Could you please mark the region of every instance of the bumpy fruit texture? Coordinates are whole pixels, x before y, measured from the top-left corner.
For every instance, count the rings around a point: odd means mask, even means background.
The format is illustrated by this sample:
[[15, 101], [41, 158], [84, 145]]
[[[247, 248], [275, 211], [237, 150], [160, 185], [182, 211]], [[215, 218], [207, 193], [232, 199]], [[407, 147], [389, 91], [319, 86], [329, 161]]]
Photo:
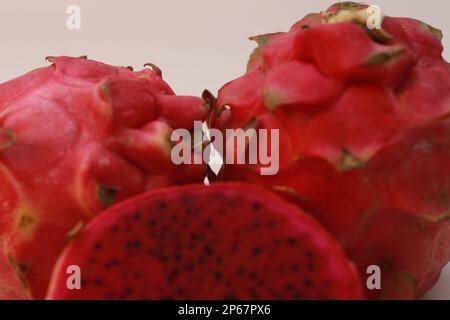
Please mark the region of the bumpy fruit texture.
[[333, 6], [325, 12], [309, 15], [294, 25], [290, 31], [254, 37], [258, 44], [249, 61], [247, 74], [220, 88], [213, 126], [223, 128], [278, 128], [280, 132], [280, 172], [274, 176], [259, 176], [259, 166], [227, 165], [223, 174], [226, 179], [243, 179], [273, 188], [299, 204], [318, 217], [339, 240], [357, 263], [365, 278], [367, 265], [379, 265], [382, 270], [382, 290], [369, 290], [368, 297], [416, 298], [423, 294], [437, 279], [442, 268], [450, 259], [450, 139], [450, 66], [442, 57], [441, 32], [424, 23], [410, 18], [383, 17], [381, 29], [370, 30], [366, 24], [368, 16], [367, 6], [354, 3], [341, 3]]
[[23, 288], [19, 278], [13, 268], [9, 264], [4, 254], [0, 254], [0, 300], [25, 300], [30, 298], [26, 290]]
[[[251, 185], [227, 183], [209, 186], [195, 185], [156, 190], [116, 205], [94, 219], [67, 247], [56, 265], [48, 295], [49, 299], [262, 299], [357, 299], [362, 297], [362, 289], [358, 273], [335, 240], [314, 220], [300, 209], [268, 191]], [[81, 273], [81, 290], [67, 290], [67, 268], [72, 265], [80, 266]]]
[[83, 58], [50, 57], [51, 65], [31, 72], [19, 78], [0, 85], [0, 231], [5, 253], [19, 274], [24, 284], [36, 298], [44, 298], [53, 265], [71, 234], [101, 211], [116, 202], [146, 190], [158, 187], [195, 181], [202, 181], [204, 173], [203, 166], [174, 166], [170, 158], [172, 143], [169, 138], [172, 130], [181, 127], [192, 130], [194, 120], [204, 120], [208, 112], [207, 107], [201, 98], [176, 96], [171, 89], [162, 79], [160, 70], [155, 67], [136, 72], [124, 67], [115, 67]]

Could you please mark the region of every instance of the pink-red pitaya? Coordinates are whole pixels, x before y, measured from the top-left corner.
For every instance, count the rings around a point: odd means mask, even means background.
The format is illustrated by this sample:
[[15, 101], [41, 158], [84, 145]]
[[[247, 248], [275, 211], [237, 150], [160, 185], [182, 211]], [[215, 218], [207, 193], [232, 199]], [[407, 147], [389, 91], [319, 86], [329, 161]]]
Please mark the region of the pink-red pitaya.
[[[318, 299], [359, 299], [364, 295], [356, 268], [347, 259], [342, 249], [323, 227], [300, 209], [268, 191], [252, 185], [225, 183], [210, 186], [198, 185], [175, 187], [152, 191], [116, 205], [97, 217], [73, 239], [57, 262], [47, 298], [52, 299]], [[80, 287], [76, 288], [77, 280]]]
[[115, 67], [84, 58], [50, 57], [51, 65], [31, 72], [19, 78], [0, 85], [0, 238], [8, 259], [34, 297], [44, 298], [53, 265], [71, 234], [105, 208], [120, 200], [152, 188], [203, 180], [204, 169], [201, 165], [175, 166], [170, 159], [173, 144], [170, 139], [171, 131], [176, 128], [192, 129], [195, 120], [204, 120], [209, 112], [202, 98], [177, 96], [162, 79], [160, 70], [155, 67], [136, 72], [124, 67]]
[[222, 175], [225, 179], [246, 180], [275, 189], [305, 208], [322, 222], [342, 244], [365, 278], [367, 266], [378, 265], [381, 269], [382, 289], [366, 291], [370, 298], [417, 298], [433, 285], [450, 255], [450, 66], [442, 57], [441, 32], [422, 22], [407, 18], [381, 17], [381, 29], [371, 29], [367, 23], [373, 10], [361, 4], [347, 2], [334, 5], [325, 12], [309, 15], [294, 25], [289, 31], [254, 37], [259, 46], [251, 55], [246, 74], [222, 87], [219, 92], [213, 126], [220, 128], [280, 129], [280, 170], [275, 176], [261, 176], [258, 165], [226, 165]]

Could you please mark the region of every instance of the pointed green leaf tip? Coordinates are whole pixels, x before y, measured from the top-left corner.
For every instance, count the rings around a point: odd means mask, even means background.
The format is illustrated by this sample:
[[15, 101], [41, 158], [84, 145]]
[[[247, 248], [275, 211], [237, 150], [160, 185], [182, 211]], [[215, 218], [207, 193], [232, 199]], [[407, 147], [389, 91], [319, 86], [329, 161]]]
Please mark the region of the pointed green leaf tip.
[[264, 99], [264, 103], [267, 109], [272, 112], [273, 111], [282, 104], [284, 100], [283, 97], [280, 93], [272, 91], [265, 91], [263, 94]]
[[341, 151], [340, 163], [339, 164], [338, 170], [341, 171], [345, 171], [354, 169], [359, 168], [365, 165], [366, 161], [359, 159], [352, 154], [348, 149], [344, 148]]
[[369, 56], [364, 62], [364, 64], [369, 65], [377, 65], [385, 63], [401, 54], [405, 51], [403, 47], [399, 46], [395, 46], [387, 50], [379, 52], [377, 52]]
[[100, 92], [103, 98], [107, 105], [106, 106], [105, 113], [109, 120], [111, 120], [113, 116], [112, 96], [110, 89], [110, 82], [106, 79], [100, 86]]
[[420, 23], [419, 31], [427, 32], [431, 32], [439, 41], [442, 41], [443, 38], [443, 34], [441, 30], [433, 27], [427, 23], [421, 22]]
[[434, 213], [427, 213], [419, 215], [419, 216], [428, 221], [435, 223], [445, 223], [449, 221], [450, 221], [450, 190], [445, 189], [440, 192], [439, 191], [436, 195], [436, 203], [439, 208], [441, 208], [440, 212]]
[[203, 106], [209, 111], [213, 109], [215, 107], [216, 103], [216, 98], [210, 91], [205, 89], [202, 93], [202, 98], [204, 101], [204, 102]]
[[120, 190], [119, 188], [111, 186], [107, 186], [99, 185], [97, 188], [97, 197], [100, 202], [104, 208], [107, 208], [113, 205], [115, 201], [115, 196]]
[[369, 15], [366, 10], [369, 6], [365, 4], [354, 3], [352, 2], [348, 2], [346, 3], [342, 3], [335, 5], [331, 6], [327, 11], [323, 13], [324, 18], [331, 24], [335, 23], [348, 22], [356, 23], [361, 25], [365, 24]]
[[15, 135], [12, 129], [8, 128], [0, 128], [0, 151], [8, 148], [14, 145], [16, 141], [15, 136]]
[[[365, 32], [375, 41], [383, 44], [387, 43], [393, 39], [392, 35], [382, 29], [367, 29], [367, 22], [371, 15], [367, 10], [369, 6], [365, 4], [359, 3], [349, 2], [337, 4], [331, 7], [329, 11], [323, 13], [323, 17], [328, 24], [333, 24], [337, 23], [348, 22], [356, 24], [362, 27]], [[384, 16], [381, 12], [381, 23], [384, 19]]]
[[353, 2], [343, 2], [338, 4], [341, 10], [358, 9], [359, 9], [364, 6], [363, 5], [359, 3]]
[[418, 283], [417, 279], [412, 273], [408, 272], [400, 272], [395, 274], [385, 281], [382, 285], [383, 292], [380, 297], [382, 299], [390, 299], [388, 300], [397, 299], [414, 299], [416, 294]]
[[442, 223], [450, 221], [450, 210], [449, 212], [445, 212], [439, 215], [427, 214], [420, 215], [418, 216], [428, 221], [435, 223]]
[[393, 36], [391, 35], [383, 29], [369, 29], [365, 27], [363, 27], [363, 28], [372, 39], [373, 40], [381, 44], [386, 44], [393, 40]]
[[258, 45], [258, 46], [262, 47], [266, 45], [269, 41], [269, 36], [272, 34], [263, 34], [265, 35], [261, 35], [249, 37], [249, 39], [255, 41]]
[[258, 46], [258, 47], [254, 49], [249, 58], [246, 69], [246, 73], [250, 72], [253, 69], [254, 65], [258, 65], [257, 64], [262, 58], [262, 51], [260, 46]]

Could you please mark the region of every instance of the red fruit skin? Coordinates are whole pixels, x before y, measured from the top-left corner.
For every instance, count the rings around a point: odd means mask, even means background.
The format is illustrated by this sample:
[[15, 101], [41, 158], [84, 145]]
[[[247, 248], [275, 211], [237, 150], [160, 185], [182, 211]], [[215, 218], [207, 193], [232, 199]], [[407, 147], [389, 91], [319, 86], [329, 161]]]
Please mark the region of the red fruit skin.
[[[228, 106], [233, 107], [233, 113], [232, 122], [233, 127], [241, 127], [247, 124], [254, 116], [265, 113], [266, 111], [263, 100], [262, 89], [264, 78], [262, 74], [258, 72], [253, 73], [251, 72], [236, 80], [225, 84], [221, 89], [222, 95], [219, 93], [218, 99], [224, 99], [217, 101], [217, 105], [222, 106], [228, 105]], [[229, 120], [226, 117], [226, 111], [217, 110], [221, 112], [220, 117], [221, 117], [220, 121], [225, 122]]]
[[408, 123], [403, 119], [397, 110], [396, 101], [389, 91], [376, 85], [360, 84], [348, 85], [345, 92], [330, 110], [317, 115], [310, 120], [303, 134], [304, 144], [303, 153], [318, 156], [326, 159], [337, 167], [341, 165], [342, 152], [344, 148], [359, 160], [364, 161], [368, 160], [383, 146], [399, 138], [408, 127]]
[[399, 18], [385, 17], [383, 24], [383, 28], [400, 42], [410, 48], [417, 56], [434, 58], [440, 60], [442, 55], [443, 49], [441, 41], [442, 39], [442, 32], [439, 30], [432, 27], [421, 21], [410, 18]]
[[[180, 126], [191, 130], [195, 120], [203, 121], [209, 113], [202, 98], [175, 96], [170, 88], [162, 79], [158, 70], [146, 70], [135, 72], [123, 67], [115, 67], [87, 59], [64, 57], [51, 57], [52, 65], [31, 72], [21, 77], [0, 85], [0, 176], [2, 191], [0, 198], [0, 230], [5, 252], [14, 264], [20, 276], [25, 279], [33, 298], [44, 298], [53, 265], [72, 229], [84, 224], [105, 208], [113, 203], [153, 188], [181, 183], [203, 181], [204, 166], [175, 166], [170, 159], [172, 145], [169, 139], [172, 131]], [[172, 121], [176, 112], [183, 113], [183, 122]]]
[[[398, 85], [403, 75], [413, 63], [413, 55], [407, 47], [400, 46], [394, 42], [387, 44], [379, 44], [373, 41], [367, 33], [360, 27], [352, 23], [337, 23], [339, 24], [324, 25], [313, 28], [297, 33], [296, 44], [297, 58], [301, 60], [313, 61], [321, 72], [327, 76], [339, 78], [348, 81], [364, 81], [377, 82], [383, 85], [391, 86]], [[373, 62], [374, 57], [382, 53], [399, 52], [386, 63], [382, 64]]]
[[[56, 299], [221, 299], [226, 297], [236, 299], [362, 299], [362, 289], [358, 274], [338, 244], [316, 221], [299, 209], [266, 190], [255, 186], [236, 183], [218, 183], [210, 186], [192, 185], [155, 190], [123, 202], [102, 213], [77, 235], [63, 252], [56, 265], [47, 298]], [[83, 283], [80, 290], [68, 290], [66, 284], [68, 276], [66, 270], [69, 265], [76, 265], [80, 267]], [[114, 267], [107, 267], [108, 261], [116, 261]], [[131, 248], [126, 244], [137, 242], [138, 246]], [[285, 284], [291, 284], [291, 289], [285, 289]], [[257, 254], [253, 254], [255, 246], [259, 249]], [[182, 267], [191, 263], [190, 269]], [[289, 246], [282, 243], [292, 243], [294, 247]], [[286, 236], [291, 241], [283, 242]], [[298, 266], [289, 272], [290, 267]], [[254, 281], [258, 277], [262, 282]], [[245, 272], [238, 272], [243, 267]], [[285, 272], [278, 271], [281, 267]], [[256, 283], [261, 283], [256, 289]]]
[[[289, 61], [275, 66], [267, 71], [264, 91], [265, 105], [275, 108], [281, 105], [315, 110], [313, 109], [325, 105], [329, 102], [334, 100], [342, 93], [342, 84], [336, 80], [325, 77], [311, 64], [302, 63], [298, 61]], [[292, 77], [286, 78], [288, 73], [292, 73]]]
[[[336, 23], [328, 22], [343, 10], [363, 10], [365, 5], [342, 3], [334, 6], [325, 12], [308, 16], [294, 25], [288, 33], [276, 33], [264, 37], [250, 59], [251, 67], [245, 75], [227, 84], [219, 90], [216, 109], [220, 111], [227, 105], [230, 109], [222, 112], [211, 123], [212, 128], [240, 128], [244, 123], [253, 123], [258, 128], [265, 128], [263, 118], [273, 118], [271, 128], [278, 128], [280, 137], [280, 171], [274, 176], [261, 176], [259, 165], [225, 165], [218, 179], [246, 181], [265, 186], [305, 209], [321, 221], [340, 242], [359, 268], [363, 279], [367, 278], [366, 267], [375, 263], [382, 267], [382, 290], [366, 290], [369, 298], [403, 299], [421, 297], [439, 277], [440, 270], [450, 259], [450, 243], [448, 214], [450, 206], [446, 196], [450, 189], [448, 162], [448, 118], [450, 111], [450, 66], [442, 57], [441, 33], [420, 21], [406, 18], [384, 17], [383, 30], [376, 33], [369, 32], [357, 19]], [[301, 103], [305, 92], [311, 97], [315, 97], [313, 104], [293, 103], [295, 97]], [[306, 65], [316, 71], [295, 72], [294, 65]], [[321, 74], [320, 83], [314, 74]], [[277, 93], [268, 96], [267, 91]], [[247, 79], [258, 78], [257, 82]], [[277, 72], [284, 69], [293, 71]]]
[[0, 300], [26, 300], [30, 299], [28, 292], [24, 289], [20, 280], [17, 274], [14, 270], [10, 265], [8, 261], [6, 256], [2, 253], [0, 253]]

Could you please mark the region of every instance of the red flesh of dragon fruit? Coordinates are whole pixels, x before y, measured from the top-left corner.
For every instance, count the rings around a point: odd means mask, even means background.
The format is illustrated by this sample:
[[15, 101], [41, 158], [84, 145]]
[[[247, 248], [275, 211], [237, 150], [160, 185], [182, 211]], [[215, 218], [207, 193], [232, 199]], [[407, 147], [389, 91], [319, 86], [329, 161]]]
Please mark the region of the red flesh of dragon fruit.
[[[225, 183], [208, 186], [198, 185], [176, 187], [152, 191], [114, 206], [97, 217], [71, 241], [56, 264], [48, 295], [49, 299], [283, 299], [358, 299], [362, 297], [362, 288], [357, 272], [335, 240], [314, 220], [300, 209], [268, 191], [252, 185]], [[68, 266], [79, 266], [81, 273], [81, 288], [69, 290], [67, 286]]]
[[317, 217], [343, 245], [364, 276], [368, 265], [379, 265], [382, 271], [382, 290], [367, 290], [368, 297], [403, 298], [418, 298], [434, 284], [443, 266], [450, 260], [450, 121], [450, 66], [442, 57], [441, 32], [422, 22], [406, 18], [383, 17], [382, 29], [369, 30], [366, 26], [367, 6], [354, 3], [340, 3], [319, 14], [312, 14], [295, 24], [289, 32], [254, 37], [259, 46], [251, 55], [246, 74], [222, 87], [217, 100], [217, 118], [212, 121], [213, 127], [226, 128], [254, 127], [258, 128], [278, 128], [280, 132], [280, 172], [274, 176], [260, 176], [258, 165], [227, 165], [223, 174], [225, 179], [243, 179], [278, 190]]
[[204, 120], [209, 112], [202, 98], [176, 96], [169, 86], [162, 80], [161, 73], [157, 68], [135, 72], [123, 67], [115, 67], [83, 58], [51, 57], [52, 66], [33, 71], [19, 78], [0, 85], [0, 234], [7, 257], [20, 276], [24, 284], [36, 299], [44, 297], [53, 265], [72, 231], [88, 221], [101, 211], [115, 202], [147, 190], [179, 183], [203, 181], [204, 166], [175, 166], [170, 159], [171, 148], [170, 135], [172, 130], [180, 127], [191, 129], [195, 120]]

